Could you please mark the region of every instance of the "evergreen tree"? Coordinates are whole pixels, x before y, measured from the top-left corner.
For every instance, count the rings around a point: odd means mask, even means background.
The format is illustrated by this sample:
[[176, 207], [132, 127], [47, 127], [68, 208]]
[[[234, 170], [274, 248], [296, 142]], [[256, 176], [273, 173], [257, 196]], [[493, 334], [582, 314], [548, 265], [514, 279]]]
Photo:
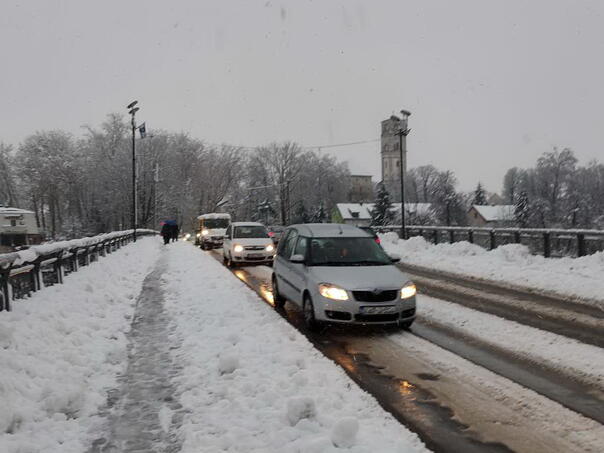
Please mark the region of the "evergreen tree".
[[313, 223], [325, 223], [327, 219], [327, 214], [324, 208], [324, 206], [322, 202], [321, 202], [316, 210], [313, 215], [311, 219]]
[[472, 204], [475, 205], [488, 205], [486, 193], [480, 182], [478, 182], [478, 184], [474, 192], [474, 194]]
[[382, 226], [391, 224], [394, 218], [394, 214], [392, 211], [392, 205], [389, 194], [383, 184], [379, 183], [374, 207], [371, 213], [371, 226]]
[[310, 220], [309, 216], [304, 203], [302, 200], [297, 206], [295, 212], [295, 218], [294, 223], [308, 223]]
[[520, 227], [527, 227], [529, 223], [530, 212], [529, 207], [529, 201], [528, 196], [526, 191], [521, 191], [516, 201], [515, 205], [514, 214], [516, 222]]

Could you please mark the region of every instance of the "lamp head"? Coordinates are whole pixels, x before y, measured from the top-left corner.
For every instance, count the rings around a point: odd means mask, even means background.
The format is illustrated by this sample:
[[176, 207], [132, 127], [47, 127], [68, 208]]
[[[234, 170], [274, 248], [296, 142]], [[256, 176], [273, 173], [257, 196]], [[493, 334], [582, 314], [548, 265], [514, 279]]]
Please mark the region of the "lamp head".
[[127, 109], [131, 109], [139, 102], [136, 100], [132, 102], [127, 106]]
[[411, 112], [410, 112], [406, 110], [401, 110], [400, 112], [401, 116], [401, 120], [403, 121], [407, 121], [409, 116], [411, 115]]

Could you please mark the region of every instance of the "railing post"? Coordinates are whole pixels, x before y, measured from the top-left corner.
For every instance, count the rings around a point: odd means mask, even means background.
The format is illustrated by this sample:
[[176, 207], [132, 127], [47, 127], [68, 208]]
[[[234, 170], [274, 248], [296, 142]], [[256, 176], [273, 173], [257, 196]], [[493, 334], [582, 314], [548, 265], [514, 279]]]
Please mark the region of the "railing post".
[[543, 253], [546, 258], [550, 257], [551, 252], [550, 247], [550, 233], [548, 232], [544, 232], [543, 235]]
[[496, 248], [496, 237], [494, 229], [489, 232], [490, 240], [490, 246], [489, 250], [492, 250]]
[[474, 233], [472, 229], [471, 229], [469, 230], [468, 231], [468, 242], [470, 243], [474, 243], [474, 237], [473, 233]]
[[57, 283], [62, 285], [63, 281], [64, 274], [63, 261], [63, 251], [59, 251], [57, 255], [57, 259], [54, 264], [54, 268], [57, 276]]
[[449, 229], [449, 243], [454, 243], [455, 241], [455, 237], [454, 235], [455, 231], [451, 229], [450, 231]]
[[439, 242], [438, 234], [438, 230], [436, 229], [434, 230], [433, 231], [433, 240], [434, 244], [438, 244]]
[[515, 243], [520, 244], [521, 242], [521, 236], [520, 231], [516, 230], [515, 232], [514, 230], [514, 239]]
[[8, 278], [10, 274], [10, 265], [5, 269], [0, 269], [0, 298], [1, 296], [0, 305], [0, 311], [4, 310], [9, 311], [11, 310], [11, 306], [10, 295], [8, 284]]
[[35, 267], [29, 272], [33, 290], [35, 292], [41, 290], [45, 285], [41, 273], [41, 269], [40, 262], [42, 261], [42, 257], [38, 257], [35, 261], [31, 263]]
[[585, 241], [585, 235], [581, 233], [577, 233], [577, 255], [580, 257], [585, 256], [586, 252]]

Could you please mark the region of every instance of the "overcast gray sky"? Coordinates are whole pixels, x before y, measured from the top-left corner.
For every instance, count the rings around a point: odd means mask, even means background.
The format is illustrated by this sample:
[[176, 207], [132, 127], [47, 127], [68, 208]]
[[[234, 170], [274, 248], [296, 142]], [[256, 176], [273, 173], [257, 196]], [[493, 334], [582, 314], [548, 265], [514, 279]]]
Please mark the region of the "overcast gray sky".
[[[325, 1], [202, 1], [32, 0], [19, 2], [2, 0], [0, 8], [0, 141], [16, 144], [34, 130], [60, 128], [80, 135], [82, 124], [100, 125], [108, 112], [125, 112], [125, 106], [135, 98], [141, 103], [141, 118], [152, 128], [182, 131], [209, 142], [251, 146], [291, 139], [305, 146], [379, 139], [379, 122], [402, 108], [410, 110], [409, 167], [430, 163], [456, 172], [462, 189], [472, 189], [479, 179], [492, 191], [500, 191], [502, 176], [509, 167], [533, 165], [538, 155], [554, 146], [571, 147], [582, 161], [604, 157], [604, 89], [604, 1], [555, 0]], [[349, 163], [353, 173], [380, 175], [379, 144], [375, 143], [328, 150]]]

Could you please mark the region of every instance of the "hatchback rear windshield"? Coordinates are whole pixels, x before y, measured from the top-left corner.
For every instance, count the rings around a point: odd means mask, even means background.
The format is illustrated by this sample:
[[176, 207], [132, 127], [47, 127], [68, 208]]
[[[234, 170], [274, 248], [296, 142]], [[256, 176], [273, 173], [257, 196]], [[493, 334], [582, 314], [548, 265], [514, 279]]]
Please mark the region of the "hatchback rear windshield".
[[369, 237], [351, 238], [343, 238], [314, 238], [310, 239], [310, 250], [308, 264], [316, 266], [356, 266], [389, 265], [393, 263], [384, 250], [376, 243], [374, 239]]
[[234, 231], [233, 238], [269, 238], [268, 232], [264, 226], [235, 226]]

